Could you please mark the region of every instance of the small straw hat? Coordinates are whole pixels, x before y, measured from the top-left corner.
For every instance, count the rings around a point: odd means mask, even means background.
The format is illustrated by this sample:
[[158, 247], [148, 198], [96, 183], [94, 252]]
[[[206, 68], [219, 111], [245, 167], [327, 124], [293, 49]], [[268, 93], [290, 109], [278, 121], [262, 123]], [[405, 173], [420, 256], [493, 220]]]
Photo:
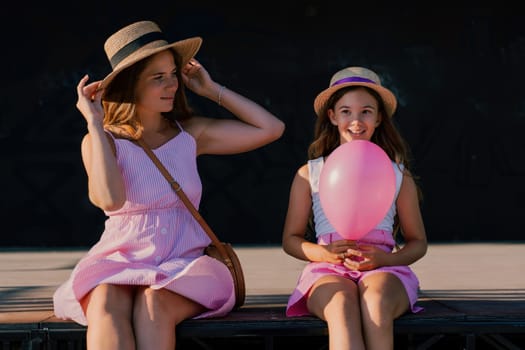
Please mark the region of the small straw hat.
[[317, 95], [314, 101], [314, 109], [317, 115], [320, 116], [323, 108], [330, 97], [333, 93], [342, 88], [349, 86], [365, 86], [374, 90], [381, 96], [385, 107], [386, 114], [391, 118], [396, 109], [397, 103], [396, 97], [390, 90], [382, 86], [379, 76], [374, 72], [366, 68], [360, 67], [348, 67], [339, 71], [333, 75], [330, 81], [329, 87]]
[[122, 70], [147, 57], [166, 49], [173, 48], [182, 58], [182, 66], [185, 66], [195, 55], [198, 51], [202, 43], [202, 38], [198, 37], [194, 37], [170, 43], [166, 41], [163, 34], [156, 23], [149, 21], [140, 21], [131, 24], [121, 29], [109, 37], [104, 44], [104, 49], [112, 67], [113, 71], [105, 77], [101, 83], [100, 88], [105, 88]]

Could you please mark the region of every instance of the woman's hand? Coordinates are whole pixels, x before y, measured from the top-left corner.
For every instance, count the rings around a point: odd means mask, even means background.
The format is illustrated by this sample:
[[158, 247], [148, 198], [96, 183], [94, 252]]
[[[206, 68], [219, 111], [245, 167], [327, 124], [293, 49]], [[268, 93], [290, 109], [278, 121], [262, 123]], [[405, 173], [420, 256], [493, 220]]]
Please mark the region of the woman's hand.
[[237, 154], [253, 150], [268, 144], [282, 136], [285, 127], [284, 123], [263, 107], [255, 102], [213, 81], [207, 71], [194, 57], [181, 71], [183, 83], [192, 91], [215, 102], [230, 112], [237, 118], [220, 118], [200, 117], [196, 116], [184, 122], [183, 126], [195, 139], [197, 143], [197, 155], [208, 154]]
[[214, 83], [206, 69], [193, 57], [186, 65], [182, 70], [183, 81], [186, 87], [195, 93], [201, 96], [206, 96], [211, 97], [216, 95], [216, 87]]
[[96, 81], [86, 85], [89, 78], [86, 74], [80, 81], [77, 86], [77, 90], [78, 98], [76, 105], [77, 108], [82, 114], [88, 123], [88, 124], [97, 123], [102, 124], [104, 115], [103, 106], [102, 108], [101, 99], [103, 90], [98, 90], [99, 84], [100, 86], [100, 81]]

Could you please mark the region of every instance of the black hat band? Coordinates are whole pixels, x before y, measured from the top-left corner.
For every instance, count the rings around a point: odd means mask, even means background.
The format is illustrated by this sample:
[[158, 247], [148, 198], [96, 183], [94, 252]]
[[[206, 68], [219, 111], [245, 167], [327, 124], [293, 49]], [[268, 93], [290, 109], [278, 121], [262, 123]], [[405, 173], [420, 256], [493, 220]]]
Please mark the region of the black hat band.
[[160, 32], [151, 32], [143, 35], [130, 42], [124, 46], [114, 54], [110, 60], [111, 65], [113, 69], [123, 60], [131, 54], [139, 49], [144, 46], [154, 41], [165, 40], [164, 35]]

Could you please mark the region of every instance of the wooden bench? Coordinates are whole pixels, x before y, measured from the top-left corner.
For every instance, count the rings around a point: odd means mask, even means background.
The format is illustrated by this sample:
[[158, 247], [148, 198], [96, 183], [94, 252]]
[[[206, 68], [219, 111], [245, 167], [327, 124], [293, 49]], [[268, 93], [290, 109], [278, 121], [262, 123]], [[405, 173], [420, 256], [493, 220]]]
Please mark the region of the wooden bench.
[[[525, 348], [525, 303], [521, 301], [498, 302], [463, 300], [445, 300], [427, 299], [422, 297], [418, 303], [426, 309], [418, 314], [406, 314], [395, 321], [395, 333], [396, 349], [502, 349], [516, 350]], [[287, 295], [273, 295], [271, 296], [248, 296], [245, 305], [222, 318], [191, 320], [184, 321], [177, 329], [178, 349], [223, 349], [248, 348], [252, 350], [261, 349], [288, 349], [292, 346], [299, 346], [303, 349], [327, 349], [327, 328], [325, 322], [315, 317], [285, 317], [284, 310]], [[0, 349], [46, 349], [85, 349], [85, 334], [86, 328], [75, 323], [59, 320], [52, 316], [40, 322], [8, 324], [0, 324]]]
[[[525, 244], [456, 244], [432, 245], [426, 257], [414, 267], [422, 282], [418, 303], [426, 309], [421, 313], [404, 315], [395, 321], [395, 349], [506, 350], [525, 349], [525, 281], [522, 276]], [[327, 328], [324, 322], [314, 317], [287, 318], [284, 313], [287, 297], [304, 265], [285, 255], [279, 247], [239, 247], [238, 252], [244, 265], [248, 289], [246, 304], [223, 318], [196, 320], [187, 320], [177, 327], [177, 350], [198, 350], [245, 349], [254, 350], [327, 349]], [[0, 253], [0, 279], [3, 284], [0, 288], [0, 350], [40, 350], [85, 349], [86, 328], [72, 322], [65, 322], [53, 316], [52, 294], [83, 251], [57, 251], [44, 251]]]

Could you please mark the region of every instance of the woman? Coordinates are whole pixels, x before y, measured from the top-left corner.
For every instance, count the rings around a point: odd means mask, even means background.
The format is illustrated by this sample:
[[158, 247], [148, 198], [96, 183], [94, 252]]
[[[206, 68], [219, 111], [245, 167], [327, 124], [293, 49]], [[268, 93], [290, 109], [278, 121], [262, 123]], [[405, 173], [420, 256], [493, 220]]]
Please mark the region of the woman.
[[[83, 77], [77, 86], [78, 100], [76, 105], [87, 122], [88, 131], [82, 141], [82, 158], [88, 177], [89, 198], [93, 204], [103, 210], [108, 217], [101, 238], [76, 265], [69, 279], [54, 293], [54, 309], [57, 317], [73, 320], [87, 327], [87, 345], [91, 349], [175, 349], [175, 326], [185, 319], [226, 315], [233, 307], [235, 300], [233, 281], [228, 268], [220, 262], [202, 254], [210, 240], [145, 152], [132, 141], [141, 138], [154, 152], [198, 209], [202, 188], [195, 157], [204, 154], [234, 154], [252, 150], [278, 139], [284, 131], [284, 124], [261, 106], [212, 80], [205, 68], [194, 58], [203, 40], [198, 37], [167, 43], [155, 22], [141, 21], [126, 26], [108, 38], [104, 46], [113, 71], [101, 81], [88, 83], [88, 76]], [[215, 101], [235, 115], [238, 119], [217, 119], [194, 115], [185, 98], [184, 86], [199, 95]]]

